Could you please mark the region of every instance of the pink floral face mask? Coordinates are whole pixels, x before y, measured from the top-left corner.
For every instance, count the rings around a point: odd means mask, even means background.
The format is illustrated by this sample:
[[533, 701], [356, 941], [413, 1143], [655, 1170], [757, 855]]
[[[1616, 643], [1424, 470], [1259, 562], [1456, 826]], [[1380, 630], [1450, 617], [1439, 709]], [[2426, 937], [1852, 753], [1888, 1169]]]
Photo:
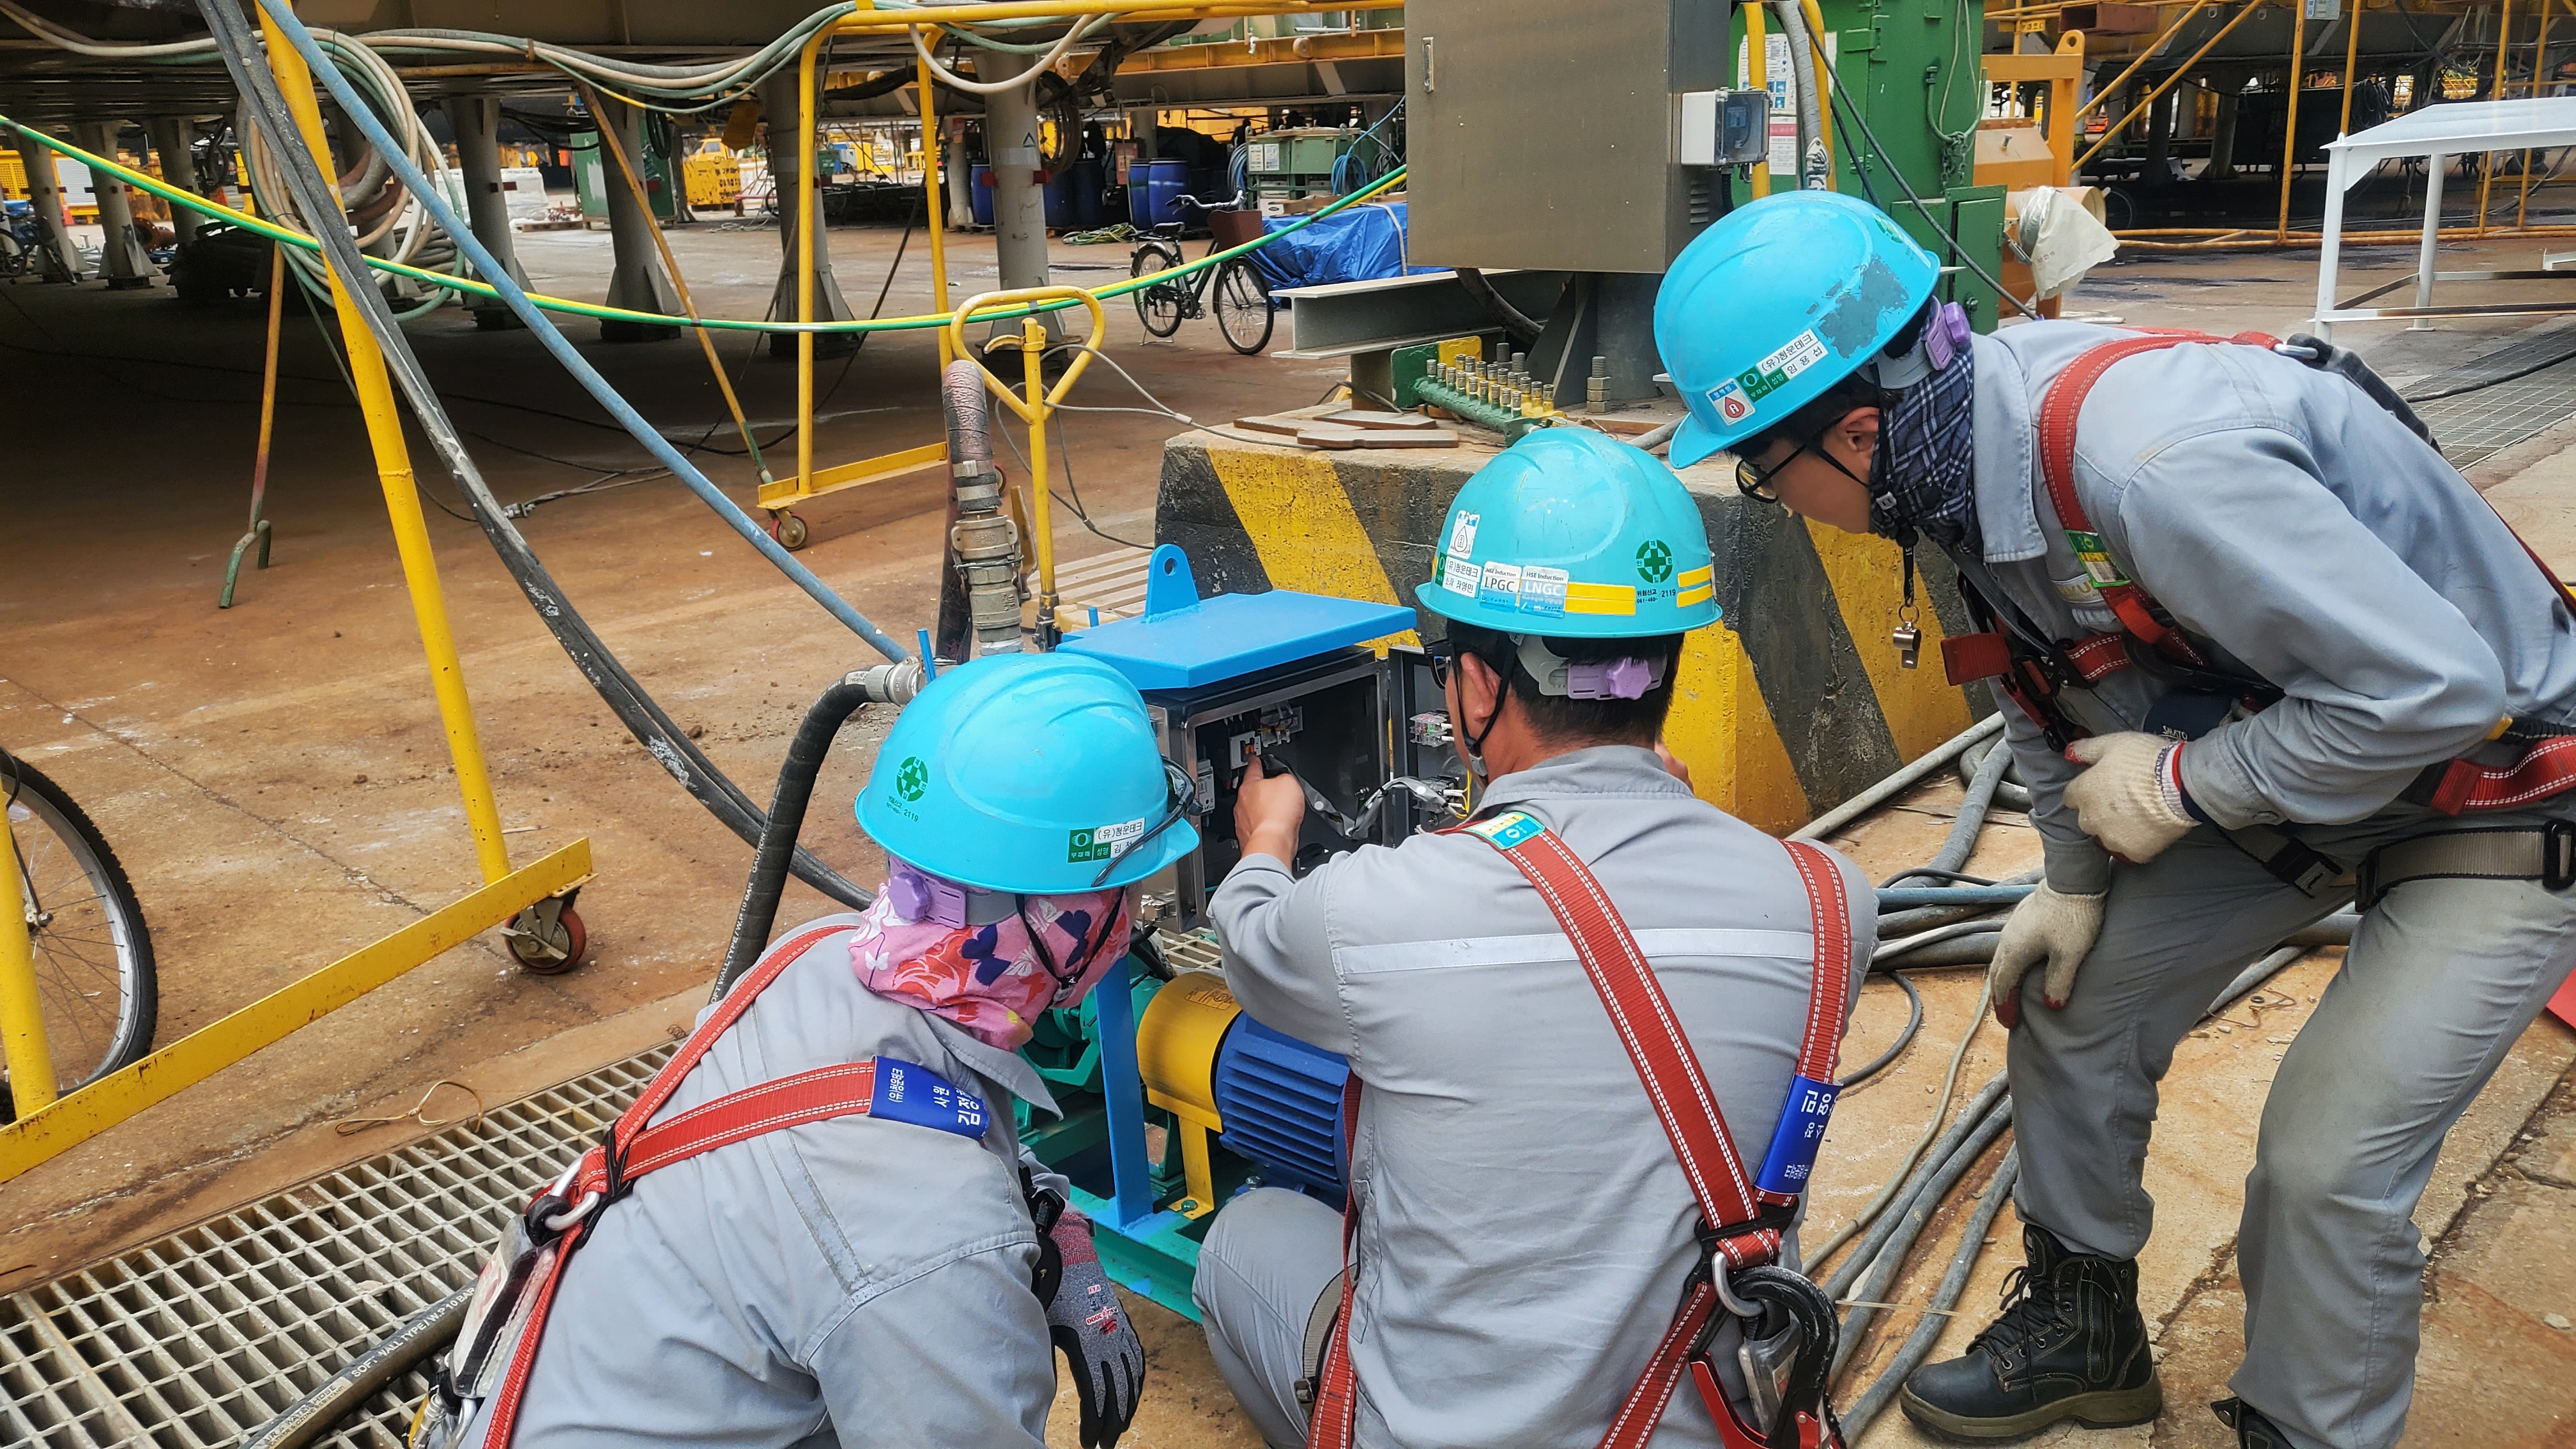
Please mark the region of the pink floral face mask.
[[992, 924], [957, 928], [926, 920], [909, 921], [894, 911], [889, 893], [882, 890], [863, 916], [851, 946], [854, 968], [861, 983], [872, 991], [944, 1017], [993, 1046], [1012, 1051], [1026, 1043], [1042, 1010], [1073, 1006], [1127, 953], [1131, 924], [1124, 887], [1080, 894], [1024, 897], [1019, 913]]

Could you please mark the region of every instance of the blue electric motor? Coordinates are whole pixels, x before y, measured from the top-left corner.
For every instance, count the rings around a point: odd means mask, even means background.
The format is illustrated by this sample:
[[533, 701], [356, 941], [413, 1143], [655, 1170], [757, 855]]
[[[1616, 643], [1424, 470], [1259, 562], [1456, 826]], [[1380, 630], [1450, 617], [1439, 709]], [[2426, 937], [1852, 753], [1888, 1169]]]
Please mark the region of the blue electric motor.
[[1268, 1182], [1306, 1192], [1338, 1208], [1343, 1205], [1349, 1165], [1339, 1116], [1349, 1069], [1345, 1058], [1274, 1030], [1246, 1015], [1237, 1016], [1222, 1041], [1213, 1074], [1213, 1092], [1224, 1128], [1218, 1138], [1226, 1148], [1260, 1165]]

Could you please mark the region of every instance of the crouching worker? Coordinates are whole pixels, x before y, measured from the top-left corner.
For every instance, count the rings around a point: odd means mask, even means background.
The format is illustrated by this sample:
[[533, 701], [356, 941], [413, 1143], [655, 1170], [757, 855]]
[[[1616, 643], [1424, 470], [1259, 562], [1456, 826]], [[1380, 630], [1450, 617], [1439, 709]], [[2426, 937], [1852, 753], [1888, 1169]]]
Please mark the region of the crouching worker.
[[[1831, 1355], [1831, 1308], [1792, 1273], [1794, 1206], [1823, 1120], [1848, 1004], [1875, 939], [1874, 895], [1848, 863], [1822, 848], [1778, 842], [1697, 799], [1657, 752], [1685, 631], [1717, 623], [1710, 552], [1696, 505], [1661, 462], [1596, 433], [1564, 427], [1525, 437], [1470, 479], [1446, 517], [1435, 576], [1416, 596], [1448, 631], [1432, 654], [1458, 750], [1483, 790], [1467, 827], [1349, 853], [1292, 879], [1304, 801], [1298, 782], [1248, 765], [1235, 810], [1243, 857], [1213, 898], [1231, 992], [1264, 1024], [1348, 1056], [1349, 1217], [1279, 1188], [1245, 1193], [1219, 1213], [1205, 1241], [1193, 1289], [1219, 1369], [1270, 1445], [1718, 1445], [1793, 1448], [1816, 1431], [1813, 1350]], [[1752, 1345], [1720, 1295], [1765, 1313]], [[1747, 1398], [1738, 1349], [1790, 1380], [1762, 1374]]]
[[1657, 301], [1657, 337], [1693, 415], [1673, 442], [1677, 460], [1733, 449], [1740, 488], [1818, 522], [1943, 549], [1981, 631], [1945, 642], [1952, 682], [1994, 678], [2045, 851], [2045, 881], [2008, 919], [1993, 957], [1992, 1003], [2006, 1026], [2026, 1255], [2000, 1313], [1958, 1358], [1915, 1370], [1899, 1402], [1918, 1425], [1955, 1439], [2020, 1440], [2064, 1419], [2105, 1429], [2157, 1419], [2163, 1399], [2137, 1285], [2156, 1210], [2142, 1177], [2163, 1079], [2180, 1041], [2235, 974], [2290, 933], [2350, 902], [2361, 914], [2343, 960], [2272, 1076], [2235, 1248], [2245, 1294], [2244, 1356], [2220, 1413], [2245, 1449], [2390, 1449], [2400, 1443], [2413, 1385], [2425, 1265], [2413, 1216], [2445, 1137], [2576, 962], [2576, 603], [2431, 443], [2387, 385], [2315, 339], [2209, 338], [2044, 322], [1974, 337], [1956, 305], [1933, 303], [1940, 268], [1884, 216], [1848, 197], [1803, 191], [1754, 202], [1713, 225], [1678, 258]]
[[[1128, 951], [1131, 885], [1193, 848], [1138, 692], [1104, 665], [1061, 654], [989, 657], [942, 673], [895, 720], [856, 808], [861, 825], [887, 852], [888, 881], [866, 913], [829, 916], [782, 936], [709, 1012], [610, 1135], [514, 1223], [481, 1286], [492, 1294], [445, 1357], [416, 1444], [535, 1448], [598, 1445], [1040, 1446], [1055, 1387], [1053, 1353], [1064, 1350], [1079, 1387], [1083, 1444], [1114, 1445], [1134, 1413], [1144, 1368], [1141, 1345], [1093, 1255], [1088, 1222], [1064, 1208], [1063, 1184], [1020, 1149], [1010, 1097], [1053, 1113], [1047, 1087], [1017, 1052], [1042, 1010], [1074, 1006]], [[1133, 820], [1138, 833], [1108, 866], [1067, 861], [1068, 833]]]

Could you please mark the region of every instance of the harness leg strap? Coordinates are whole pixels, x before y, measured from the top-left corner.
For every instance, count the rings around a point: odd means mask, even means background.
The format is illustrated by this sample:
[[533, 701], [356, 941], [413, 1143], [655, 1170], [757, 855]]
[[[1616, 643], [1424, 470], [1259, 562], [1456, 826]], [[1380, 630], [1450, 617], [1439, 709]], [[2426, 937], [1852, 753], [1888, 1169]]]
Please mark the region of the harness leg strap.
[[2382, 846], [2367, 857], [2358, 873], [2355, 908], [2366, 912], [2397, 885], [2424, 879], [2534, 880], [2553, 891], [2564, 891], [2576, 884], [2576, 821], [2557, 820], [2537, 829], [2477, 829], [2446, 831], [2420, 836]]

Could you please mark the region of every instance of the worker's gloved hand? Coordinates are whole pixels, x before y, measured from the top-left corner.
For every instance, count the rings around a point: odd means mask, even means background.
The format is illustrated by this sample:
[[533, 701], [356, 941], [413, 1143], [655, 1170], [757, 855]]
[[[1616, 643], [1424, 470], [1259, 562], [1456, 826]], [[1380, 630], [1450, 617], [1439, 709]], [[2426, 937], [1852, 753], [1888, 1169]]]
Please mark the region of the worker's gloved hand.
[[1085, 1449], [1110, 1449], [1126, 1431], [1136, 1411], [1145, 1365], [1142, 1343], [1101, 1266], [1092, 1241], [1092, 1225], [1080, 1213], [1067, 1208], [1049, 1233], [1062, 1259], [1061, 1278], [1047, 1307], [1050, 1340], [1065, 1354], [1074, 1375], [1080, 1406], [1079, 1438]]
[[1989, 994], [1996, 1020], [2008, 1029], [2018, 1025], [2021, 985], [2029, 968], [2045, 961], [2041, 989], [2049, 1007], [2062, 1008], [2071, 995], [2077, 970], [2095, 942], [2103, 917], [2106, 894], [2060, 894], [2042, 882], [2018, 905], [2007, 920], [1995, 950], [1989, 972]]
[[2076, 740], [2066, 751], [2067, 759], [2088, 766], [2064, 788], [2064, 801], [2076, 811], [2079, 825], [2115, 856], [2135, 864], [2153, 859], [2198, 823], [2185, 809], [2177, 766], [2182, 745], [2145, 732], [2125, 732]]
[[1245, 766], [1237, 788], [1234, 815], [1238, 843], [1244, 855], [1267, 854], [1285, 863], [1293, 863], [1297, 839], [1308, 809], [1305, 787], [1292, 773], [1267, 771], [1259, 754], [1247, 750]]

